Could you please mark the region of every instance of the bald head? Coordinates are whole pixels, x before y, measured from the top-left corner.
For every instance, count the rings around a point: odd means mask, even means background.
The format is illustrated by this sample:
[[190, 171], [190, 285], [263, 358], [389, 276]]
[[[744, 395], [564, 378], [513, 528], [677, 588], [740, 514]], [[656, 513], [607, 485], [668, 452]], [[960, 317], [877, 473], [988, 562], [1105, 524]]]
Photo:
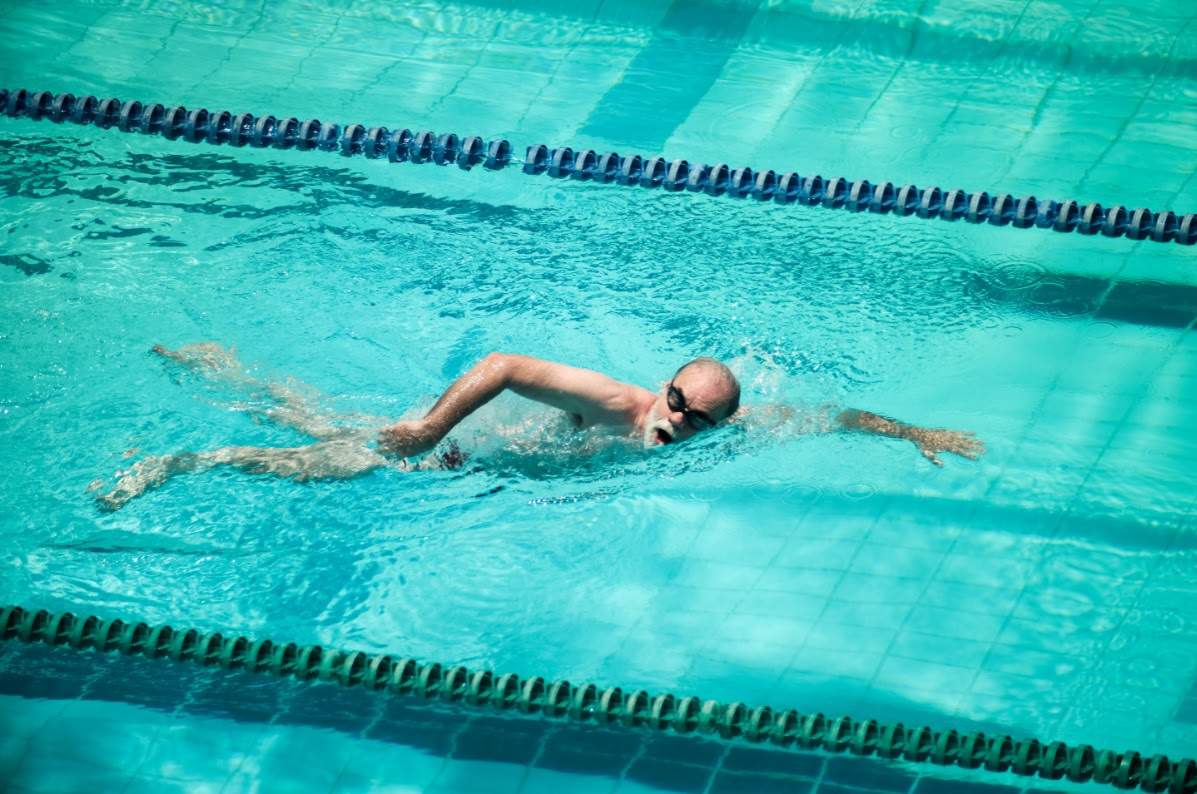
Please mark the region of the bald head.
[[730, 369], [718, 360], [707, 357], [701, 357], [688, 362], [678, 369], [673, 378], [675, 380], [686, 371], [699, 370], [719, 384], [725, 392], [724, 403], [724, 410], [718, 421], [721, 421], [731, 416], [738, 410], [740, 402], [740, 385], [737, 379]]

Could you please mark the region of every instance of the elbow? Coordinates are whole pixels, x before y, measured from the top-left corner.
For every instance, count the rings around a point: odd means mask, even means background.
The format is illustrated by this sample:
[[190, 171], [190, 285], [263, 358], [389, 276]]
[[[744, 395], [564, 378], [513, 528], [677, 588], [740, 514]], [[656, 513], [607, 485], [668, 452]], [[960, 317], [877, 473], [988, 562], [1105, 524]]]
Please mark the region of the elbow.
[[488, 354], [479, 362], [479, 366], [489, 371], [498, 372], [505, 372], [510, 369], [512, 362], [512, 356], [508, 354], [495, 351]]
[[516, 367], [519, 357], [496, 351], [488, 354], [479, 362], [479, 368], [488, 373], [492, 373], [498, 377], [504, 387], [511, 382], [513, 371]]

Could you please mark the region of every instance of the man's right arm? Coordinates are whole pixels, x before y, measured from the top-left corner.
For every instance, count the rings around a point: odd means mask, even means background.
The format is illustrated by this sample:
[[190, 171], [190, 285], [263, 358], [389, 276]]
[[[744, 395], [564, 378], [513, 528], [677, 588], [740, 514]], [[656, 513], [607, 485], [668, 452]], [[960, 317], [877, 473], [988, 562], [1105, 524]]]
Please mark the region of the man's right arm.
[[599, 373], [525, 356], [492, 352], [451, 385], [423, 419], [399, 422], [380, 431], [379, 446], [382, 451], [404, 457], [421, 454], [433, 448], [461, 421], [507, 388], [520, 395], [566, 411], [582, 426], [597, 424], [621, 424], [633, 421], [636, 387], [621, 383]]
[[865, 411], [845, 409], [835, 417], [840, 429], [861, 432], [907, 440], [916, 445], [923, 456], [937, 467], [942, 467], [943, 463], [936, 455], [940, 452], [949, 452], [976, 461], [979, 455], [986, 452], [985, 446], [972, 432], [918, 427]]
[[923, 456], [938, 467], [944, 466], [936, 453], [947, 452], [974, 460], [986, 452], [985, 444], [972, 433], [935, 428], [923, 428], [869, 412], [853, 409], [837, 409], [833, 404], [825, 404], [806, 410], [799, 410], [784, 403], [754, 408], [751, 421], [759, 431], [775, 432], [784, 426], [799, 434], [841, 431], [859, 432], [907, 440], [916, 445]]

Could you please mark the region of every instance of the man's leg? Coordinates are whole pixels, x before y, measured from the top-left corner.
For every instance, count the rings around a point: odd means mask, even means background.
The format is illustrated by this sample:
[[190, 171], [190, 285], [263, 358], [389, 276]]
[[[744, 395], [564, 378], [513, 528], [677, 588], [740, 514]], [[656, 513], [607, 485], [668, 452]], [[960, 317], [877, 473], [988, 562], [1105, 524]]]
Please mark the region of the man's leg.
[[321, 442], [297, 447], [283, 448], [232, 446], [205, 453], [180, 453], [173, 455], [147, 457], [121, 475], [112, 492], [95, 496], [100, 510], [115, 511], [132, 499], [161, 486], [175, 476], [225, 465], [233, 467], [250, 474], [268, 474], [301, 482], [323, 479], [328, 480], [350, 479], [387, 466], [388, 461], [365, 446], [360, 438]]
[[295, 379], [285, 383], [263, 380], [252, 375], [237, 357], [234, 348], [227, 349], [215, 343], [206, 342], [184, 345], [175, 351], [156, 344], [151, 351], [186, 367], [194, 373], [211, 378], [247, 392], [247, 396], [264, 395], [273, 404], [265, 408], [253, 401], [226, 403], [225, 405], [248, 413], [256, 419], [264, 419], [272, 423], [295, 430], [317, 441], [331, 441], [354, 433], [364, 425], [381, 426], [391, 421], [385, 418], [348, 414], [335, 414], [315, 406], [325, 399], [317, 390]]
[[157, 456], [149, 456], [134, 464], [132, 468], [124, 472], [116, 473], [119, 478], [113, 490], [106, 494], [97, 494], [95, 498], [98, 507], [105, 512], [115, 511], [132, 499], [160, 486], [176, 475], [208, 467], [202, 457], [193, 453], [184, 452], [175, 455]]
[[316, 480], [344, 480], [353, 478], [388, 465], [387, 460], [366, 446], [366, 441], [359, 432], [357, 437], [324, 441], [302, 446], [285, 448], [234, 446], [226, 447], [201, 456], [211, 465], [228, 465], [250, 474], [268, 474], [301, 482]]

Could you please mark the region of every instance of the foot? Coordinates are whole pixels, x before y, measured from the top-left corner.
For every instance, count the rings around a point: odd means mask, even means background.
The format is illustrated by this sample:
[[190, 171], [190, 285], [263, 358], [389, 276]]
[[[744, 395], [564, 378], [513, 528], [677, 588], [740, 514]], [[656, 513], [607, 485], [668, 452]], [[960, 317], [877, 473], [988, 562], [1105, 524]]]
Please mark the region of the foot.
[[218, 371], [234, 368], [238, 363], [235, 353], [235, 348], [226, 349], [217, 343], [209, 342], [202, 342], [185, 345], [176, 350], [170, 350], [160, 344], [156, 344], [151, 348], [151, 352], [194, 369], [202, 366]]
[[181, 453], [176, 455], [156, 456], [149, 456], [133, 465], [131, 469], [118, 473], [119, 478], [111, 493], [95, 495], [97, 506], [102, 512], [112, 512], [121, 508], [131, 500], [162, 485], [174, 475], [194, 470], [198, 465], [199, 457], [191, 453]]

